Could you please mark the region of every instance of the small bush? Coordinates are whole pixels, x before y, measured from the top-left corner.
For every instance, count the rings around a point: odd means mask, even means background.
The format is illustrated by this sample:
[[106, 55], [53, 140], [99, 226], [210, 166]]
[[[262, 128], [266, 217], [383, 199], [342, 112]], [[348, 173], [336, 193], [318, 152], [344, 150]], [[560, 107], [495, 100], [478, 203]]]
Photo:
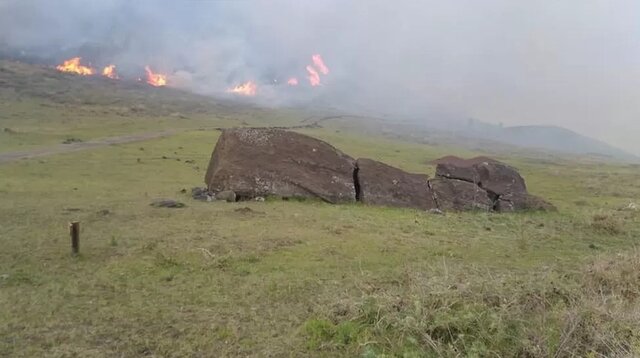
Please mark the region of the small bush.
[[308, 337], [307, 344], [310, 349], [316, 349], [320, 348], [323, 343], [331, 340], [335, 332], [334, 325], [330, 321], [322, 319], [313, 319], [308, 321], [305, 325], [305, 331]]
[[346, 321], [335, 325], [328, 320], [322, 319], [314, 319], [307, 321], [305, 327], [305, 331], [308, 337], [307, 344], [308, 348], [313, 349], [318, 349], [326, 345], [334, 347], [339, 347], [348, 345], [357, 341], [362, 329], [361, 325], [353, 321]]
[[611, 235], [616, 235], [620, 234], [624, 232], [623, 223], [614, 217], [610, 215], [604, 214], [595, 214], [592, 219], [591, 226], [596, 232]]

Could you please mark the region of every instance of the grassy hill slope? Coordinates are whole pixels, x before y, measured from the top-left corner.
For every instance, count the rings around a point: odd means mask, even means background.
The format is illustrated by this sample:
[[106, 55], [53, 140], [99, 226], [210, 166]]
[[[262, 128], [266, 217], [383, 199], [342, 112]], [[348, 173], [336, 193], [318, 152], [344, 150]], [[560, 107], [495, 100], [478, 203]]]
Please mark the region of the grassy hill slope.
[[[37, 93], [29, 83], [3, 82], [2, 96], [16, 95], [0, 105], [0, 127], [14, 128], [29, 139], [4, 142], [12, 133], [0, 134], [0, 150], [56, 143], [67, 135], [88, 138], [159, 127], [182, 129], [176, 136], [141, 143], [117, 145], [0, 165], [0, 356], [329, 356], [483, 356], [604, 356], [640, 354], [640, 253], [637, 248], [640, 232], [640, 212], [620, 209], [640, 201], [639, 166], [498, 153], [500, 158], [519, 168], [533, 193], [545, 197], [559, 208], [559, 212], [501, 215], [485, 213], [428, 214], [420, 211], [350, 205], [335, 206], [313, 201], [214, 203], [194, 202], [188, 196], [189, 188], [202, 185], [205, 168], [219, 132], [199, 129], [238, 124], [299, 124], [307, 114], [222, 103], [184, 94], [184, 102], [177, 101], [173, 90], [114, 84], [92, 103], [64, 102], [103, 88], [102, 82], [47, 73], [61, 80]], [[434, 173], [425, 162], [446, 154], [472, 155], [485, 153], [400, 140], [396, 137], [362, 133], [345, 123], [328, 121], [302, 132], [325, 140], [353, 156], [367, 156], [416, 172]], [[70, 257], [67, 222], [78, 219], [82, 224], [81, 256]], [[184, 209], [161, 209], [148, 206], [153, 198], [175, 198], [188, 204]], [[26, 80], [40, 69], [12, 63], [30, 73], [11, 75]], [[122, 118], [115, 114], [121, 108], [132, 108], [143, 102], [143, 112], [130, 111]], [[64, 91], [64, 99], [41, 94]]]

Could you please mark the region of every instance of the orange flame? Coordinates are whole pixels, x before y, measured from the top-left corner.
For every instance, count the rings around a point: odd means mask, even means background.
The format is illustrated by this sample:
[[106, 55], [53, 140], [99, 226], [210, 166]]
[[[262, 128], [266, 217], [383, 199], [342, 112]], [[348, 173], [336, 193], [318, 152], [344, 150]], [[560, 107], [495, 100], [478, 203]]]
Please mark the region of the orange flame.
[[289, 79], [288, 78], [287, 84], [291, 86], [297, 86], [298, 84], [298, 79], [294, 77], [293, 77]]
[[310, 65], [306, 67], [306, 69], [308, 73], [308, 78], [311, 85], [315, 87], [320, 85], [320, 77], [319, 73]]
[[115, 70], [116, 66], [112, 64], [105, 67], [102, 72], [102, 75], [109, 78], [113, 79], [117, 79], [119, 78]]
[[56, 66], [56, 69], [62, 72], [66, 72], [73, 73], [81, 75], [93, 75], [96, 71], [92, 68], [80, 65], [81, 57], [75, 57], [63, 62], [63, 64]]
[[252, 81], [248, 81], [248, 82], [238, 85], [232, 88], [227, 89], [226, 92], [228, 93], [232, 93], [245, 96], [255, 96], [257, 92], [257, 85]]
[[325, 64], [320, 54], [316, 54], [312, 56], [312, 61], [315, 66], [322, 74], [326, 75], [330, 72], [328, 68]]
[[147, 75], [146, 82], [151, 85], [156, 87], [165, 86], [166, 86], [167, 82], [167, 78], [166, 74], [154, 73], [149, 66], [145, 66], [145, 70]]

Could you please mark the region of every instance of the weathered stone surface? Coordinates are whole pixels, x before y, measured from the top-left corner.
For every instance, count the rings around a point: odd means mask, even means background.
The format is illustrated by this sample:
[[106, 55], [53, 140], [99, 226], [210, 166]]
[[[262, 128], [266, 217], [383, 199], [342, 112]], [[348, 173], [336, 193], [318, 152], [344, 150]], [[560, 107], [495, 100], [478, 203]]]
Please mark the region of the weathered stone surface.
[[500, 196], [500, 197], [496, 202], [495, 211], [500, 212], [531, 211], [552, 211], [557, 209], [553, 205], [536, 196], [528, 194], [516, 193], [518, 194], [512, 194]]
[[211, 201], [212, 197], [207, 188], [195, 187], [191, 189], [191, 193], [192, 197], [194, 200], [205, 201]]
[[241, 128], [224, 130], [213, 152], [205, 178], [209, 190], [216, 193], [226, 190], [233, 190], [240, 199], [245, 199], [271, 195], [286, 197], [296, 197], [319, 198], [330, 203], [351, 202], [355, 201], [355, 192], [354, 177], [355, 164], [353, 159], [327, 143], [305, 135], [278, 129]]
[[437, 164], [436, 171], [436, 177], [451, 179], [456, 179], [465, 181], [473, 183], [478, 183], [479, 179], [478, 174], [474, 166], [463, 165], [459, 165], [448, 163]]
[[516, 193], [523, 194], [527, 192], [526, 186], [524, 180], [517, 170], [503, 163], [492, 161], [486, 161], [477, 163], [471, 165], [446, 163], [438, 164], [436, 170], [436, 176], [446, 178], [457, 179], [477, 184], [484, 189], [497, 196]]
[[235, 192], [231, 190], [225, 190], [218, 192], [215, 196], [216, 200], [221, 200], [229, 202], [236, 202], [237, 198], [237, 196]]
[[429, 181], [434, 197], [439, 209], [443, 211], [467, 211], [471, 210], [492, 211], [494, 203], [486, 191], [475, 184], [470, 182], [455, 179], [441, 178], [436, 178]]
[[415, 208], [425, 210], [433, 209], [437, 207], [428, 185], [428, 176], [424, 174], [414, 174], [408, 173], [380, 162], [369, 159], [358, 159], [356, 163], [357, 168], [357, 176], [359, 187], [359, 200], [366, 204], [399, 207]]
[[479, 185], [486, 190], [497, 195], [520, 194], [527, 194], [527, 189], [524, 180], [517, 170], [503, 163], [487, 162], [476, 164], [474, 166], [478, 174]]

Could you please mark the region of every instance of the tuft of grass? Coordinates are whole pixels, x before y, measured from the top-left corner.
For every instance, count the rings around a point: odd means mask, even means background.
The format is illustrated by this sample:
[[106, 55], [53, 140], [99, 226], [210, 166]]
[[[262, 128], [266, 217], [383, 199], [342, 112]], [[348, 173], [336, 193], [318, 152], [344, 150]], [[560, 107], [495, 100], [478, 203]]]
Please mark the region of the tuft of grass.
[[[616, 356], [635, 356], [640, 354], [640, 274], [640, 250], [633, 253], [594, 261], [581, 270], [571, 273], [551, 271], [525, 282], [519, 277], [509, 274], [483, 278], [481, 273], [469, 274], [462, 271], [454, 273], [456, 278], [426, 277], [421, 271], [406, 271], [407, 279], [398, 285], [374, 293], [364, 294], [359, 303], [359, 312], [334, 325], [327, 319], [315, 319], [306, 323], [309, 349], [348, 355], [359, 353], [365, 356], [527, 356], [531, 357]], [[337, 328], [344, 324], [358, 328], [358, 332], [367, 332], [367, 348], [361, 348], [361, 340], [344, 340], [342, 345], [335, 345]]]
[[591, 227], [597, 232], [602, 234], [611, 235], [618, 235], [624, 233], [624, 226], [623, 222], [619, 219], [611, 215], [607, 214], [596, 214], [592, 216]]
[[330, 321], [325, 319], [309, 319], [304, 326], [304, 330], [307, 337], [307, 347], [312, 350], [318, 350], [330, 345], [333, 349], [353, 344], [357, 344], [359, 338], [362, 331], [362, 327], [359, 323], [351, 321], [345, 321], [338, 324], [334, 324]]

